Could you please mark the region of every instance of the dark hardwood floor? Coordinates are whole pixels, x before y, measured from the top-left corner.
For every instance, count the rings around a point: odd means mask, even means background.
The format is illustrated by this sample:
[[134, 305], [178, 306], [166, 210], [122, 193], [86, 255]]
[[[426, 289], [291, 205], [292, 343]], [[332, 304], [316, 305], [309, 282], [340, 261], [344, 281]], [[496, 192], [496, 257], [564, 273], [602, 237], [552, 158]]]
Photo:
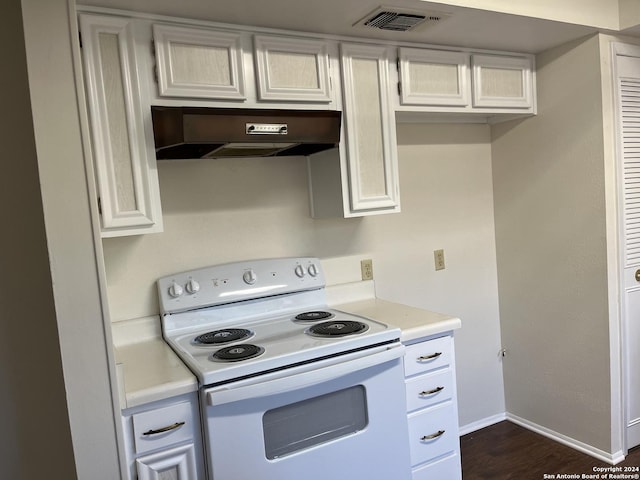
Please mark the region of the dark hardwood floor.
[[[461, 437], [461, 450], [463, 474], [463, 480], [537, 480], [556, 478], [564, 478], [560, 474], [578, 475], [572, 478], [639, 478], [640, 472], [636, 467], [640, 467], [640, 447], [631, 450], [625, 460], [615, 466], [623, 468], [614, 475], [625, 474], [630, 476], [609, 476], [610, 472], [596, 472], [593, 467], [612, 467], [606, 463], [523, 428], [508, 421], [504, 421]], [[625, 472], [623, 467], [632, 467], [629, 471]], [[601, 477], [587, 477], [599, 473]]]

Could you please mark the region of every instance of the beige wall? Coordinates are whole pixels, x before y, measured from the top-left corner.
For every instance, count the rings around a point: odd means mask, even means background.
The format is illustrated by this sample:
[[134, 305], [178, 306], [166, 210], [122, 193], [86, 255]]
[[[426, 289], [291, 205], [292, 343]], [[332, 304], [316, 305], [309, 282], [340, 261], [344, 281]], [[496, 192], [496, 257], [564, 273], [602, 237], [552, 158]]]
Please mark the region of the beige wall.
[[3, 478], [21, 480], [49, 477], [53, 471], [59, 478], [72, 479], [76, 476], [67, 408], [60, 350], [45, 231], [30, 103], [20, 0], [3, 3], [0, 33], [0, 50], [3, 61], [2, 102], [5, 112], [0, 121], [0, 142], [2, 146], [3, 172], [0, 176], [0, 206], [4, 232], [0, 237], [0, 378], [0, 422], [3, 428], [0, 437], [0, 462]]
[[619, 0], [619, 6], [620, 24], [620, 28], [623, 29], [635, 26], [640, 24], [640, 3], [636, 0]]
[[[34, 133], [40, 184], [33, 178], [32, 195], [41, 191], [48, 250], [51, 273], [48, 286], [23, 286], [33, 283], [28, 275], [11, 279], [11, 283], [30, 308], [37, 308], [39, 291], [54, 295], [55, 313], [50, 330], [57, 328], [58, 345], [61, 351], [64, 384], [57, 385], [65, 397], [67, 409], [61, 410], [57, 404], [56, 391], [47, 392], [48, 370], [52, 368], [47, 353], [53, 344], [47, 344], [44, 352], [35, 324], [21, 323], [26, 338], [35, 334], [40, 341], [26, 350], [42, 371], [38, 375], [22, 377], [21, 381], [38, 381], [37, 395], [24, 404], [34, 411], [35, 418], [41, 420], [30, 434], [29, 441], [35, 446], [43, 439], [49, 439], [46, 452], [29, 451], [29, 468], [43, 473], [25, 478], [47, 478], [55, 471], [55, 478], [73, 478], [48, 463], [46, 455], [55, 455], [59, 450], [64, 460], [69, 447], [67, 434], [70, 426], [77, 476], [81, 479], [111, 480], [121, 477], [116, 440], [116, 423], [120, 413], [114, 409], [112, 378], [109, 369], [113, 364], [109, 331], [105, 329], [100, 293], [98, 264], [102, 252], [96, 252], [80, 131], [79, 114], [72, 58], [71, 17], [68, 0], [22, 0], [28, 73], [28, 86], [31, 99], [33, 122], [29, 125]], [[14, 209], [26, 218], [16, 195], [5, 198], [3, 208]], [[29, 241], [12, 229], [12, 237], [16, 242], [16, 251], [22, 242]], [[17, 135], [22, 131], [12, 118], [8, 136]], [[6, 157], [19, 161], [23, 156], [22, 149], [16, 148], [16, 152]], [[9, 52], [15, 48], [15, 41], [8, 40], [1, 43]], [[9, 176], [2, 176], [16, 185], [21, 185]]]
[[599, 39], [594, 38], [561, 46], [537, 57], [538, 93], [538, 117], [496, 126], [492, 128], [493, 164], [501, 328], [504, 346], [509, 350], [504, 363], [504, 375], [507, 412], [607, 452], [611, 452], [611, 403], [609, 345], [609, 307], [608, 303], [604, 148]]
[[[165, 225], [164, 233], [144, 236], [103, 240], [109, 288], [109, 300], [114, 321], [158, 313], [154, 281], [160, 276], [206, 265], [249, 258], [301, 255], [317, 256], [334, 266], [338, 264], [352, 265], [353, 271], [331, 276], [330, 281], [359, 278], [358, 265], [351, 256], [373, 257], [378, 294], [385, 298], [460, 316], [464, 326], [456, 335], [460, 384], [460, 417], [463, 425], [500, 413], [504, 410], [501, 371], [497, 356], [499, 342], [492, 202], [489, 127], [485, 125], [440, 126], [401, 125], [398, 131], [402, 213], [363, 218], [313, 220], [309, 215], [306, 163], [303, 158], [242, 159], [160, 162], [159, 173]], [[447, 270], [435, 272], [433, 266], [433, 249], [445, 248]]]
[[[459, 316], [464, 327], [456, 333], [456, 353], [461, 427], [465, 430], [475, 428], [491, 417], [504, 412], [504, 399], [502, 369], [498, 354], [501, 344], [499, 324], [491, 167], [491, 148], [488, 125], [402, 125], [398, 130], [402, 213], [376, 221], [372, 235], [375, 240], [377, 291], [381, 297]], [[433, 250], [445, 249], [446, 270], [433, 271]]]

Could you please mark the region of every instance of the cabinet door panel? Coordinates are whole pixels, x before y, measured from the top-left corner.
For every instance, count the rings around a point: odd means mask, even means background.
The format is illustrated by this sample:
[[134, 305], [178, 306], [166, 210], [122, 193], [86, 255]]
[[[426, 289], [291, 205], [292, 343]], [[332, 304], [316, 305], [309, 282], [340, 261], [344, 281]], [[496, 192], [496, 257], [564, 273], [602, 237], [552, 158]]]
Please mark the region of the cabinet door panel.
[[153, 134], [144, 127], [140, 87], [132, 21], [127, 19], [89, 15], [82, 15], [79, 22], [83, 38], [83, 60], [97, 185], [101, 206], [102, 233], [103, 237], [162, 231], [162, 221], [155, 155], [146, 148], [146, 139]]
[[488, 55], [473, 55], [473, 105], [477, 107], [531, 108], [533, 104], [532, 85], [532, 61], [527, 57], [504, 57]]
[[138, 480], [192, 480], [197, 478], [195, 448], [193, 444], [185, 445], [161, 451], [155, 454], [144, 456], [136, 460], [136, 465], [138, 476]]
[[254, 40], [258, 81], [258, 94], [260, 100], [296, 101], [329, 103], [331, 99], [330, 88], [328, 46], [326, 42], [314, 40], [264, 36], [255, 36]]
[[468, 69], [469, 61], [469, 54], [462, 52], [452, 52], [407, 48], [401, 48], [399, 52], [401, 86], [401, 103], [405, 105], [439, 105], [468, 106], [470, 94], [469, 73]]
[[242, 59], [241, 34], [218, 31], [161, 25], [154, 25], [153, 30], [158, 72], [159, 96], [245, 100], [245, 83]]
[[347, 144], [351, 208], [354, 212], [378, 209], [399, 209], [397, 177], [397, 149], [393, 115], [389, 106], [388, 51], [385, 47], [344, 44], [342, 48], [342, 57], [344, 84], [344, 108]]

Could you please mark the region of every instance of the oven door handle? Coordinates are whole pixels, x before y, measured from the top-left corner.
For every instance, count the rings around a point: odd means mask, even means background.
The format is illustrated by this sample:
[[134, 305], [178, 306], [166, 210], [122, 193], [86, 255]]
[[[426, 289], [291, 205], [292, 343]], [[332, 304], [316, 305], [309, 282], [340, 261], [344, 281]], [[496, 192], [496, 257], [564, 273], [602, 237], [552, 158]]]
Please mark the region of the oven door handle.
[[252, 398], [266, 397], [278, 394], [285, 393], [339, 378], [354, 372], [385, 363], [403, 357], [405, 349], [401, 344], [366, 356], [347, 360], [340, 363], [312, 370], [305, 371], [281, 378], [234, 387], [230, 386], [215, 387], [205, 390], [207, 405], [212, 406], [225, 404]]

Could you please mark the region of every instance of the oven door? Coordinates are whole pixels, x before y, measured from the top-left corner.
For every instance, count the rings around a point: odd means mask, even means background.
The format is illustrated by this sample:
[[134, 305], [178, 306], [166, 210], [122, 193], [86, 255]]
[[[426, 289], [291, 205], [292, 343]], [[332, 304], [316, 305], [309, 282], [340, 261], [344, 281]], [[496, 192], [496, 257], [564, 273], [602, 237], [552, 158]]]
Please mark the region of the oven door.
[[213, 480], [259, 479], [264, 480], [339, 480], [343, 479], [406, 480], [411, 478], [405, 393], [402, 358], [404, 347], [399, 345], [392, 348], [386, 347], [370, 354], [359, 352], [358, 357], [319, 362], [315, 369], [291, 369], [286, 376], [274, 379], [252, 379], [202, 391], [209, 473]]

